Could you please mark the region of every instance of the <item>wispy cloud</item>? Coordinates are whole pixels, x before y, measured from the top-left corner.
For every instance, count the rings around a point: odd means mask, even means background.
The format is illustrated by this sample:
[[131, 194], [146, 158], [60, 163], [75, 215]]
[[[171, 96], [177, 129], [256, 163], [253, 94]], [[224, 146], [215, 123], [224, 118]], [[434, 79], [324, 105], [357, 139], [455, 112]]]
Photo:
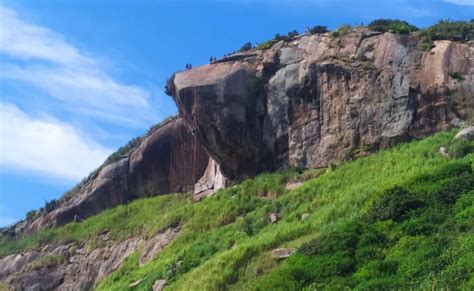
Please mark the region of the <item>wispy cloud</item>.
[[7, 167], [19, 170], [44, 174], [69, 180], [76, 181], [85, 176], [105, 159], [112, 151], [90, 140], [71, 126], [49, 117], [37, 117], [29, 115], [12, 104], [0, 102], [0, 167]]
[[443, 0], [443, 2], [450, 3], [454, 4], [459, 5], [474, 6], [474, 0]]
[[[0, 99], [0, 167], [4, 170], [11, 170], [44, 175], [49, 177], [77, 181], [101, 164], [111, 151], [92, 138], [92, 136], [105, 141], [104, 135], [122, 134], [127, 131], [147, 128], [157, 119], [151, 104], [152, 91], [136, 84], [126, 84], [110, 74], [100, 58], [94, 57], [75, 46], [62, 35], [46, 27], [32, 23], [13, 10], [0, 4], [0, 80], [2, 87]], [[13, 89], [7, 92], [6, 87]]]
[[[138, 121], [149, 122], [153, 115], [149, 105], [150, 95], [149, 91], [138, 86], [125, 84], [117, 81], [100, 67], [100, 63], [95, 59], [82, 53], [59, 34], [47, 28], [29, 23], [21, 19], [16, 12], [8, 8], [0, 6], [0, 54], [5, 56], [0, 63], [2, 69], [0, 73], [0, 79], [25, 83], [47, 94], [47, 96], [68, 104], [73, 105], [81, 112], [89, 112], [99, 119], [103, 116], [109, 116], [108, 121], [113, 113], [123, 119], [124, 116], [134, 124]], [[141, 112], [134, 116], [129, 112]], [[99, 114], [106, 109], [107, 115]]]

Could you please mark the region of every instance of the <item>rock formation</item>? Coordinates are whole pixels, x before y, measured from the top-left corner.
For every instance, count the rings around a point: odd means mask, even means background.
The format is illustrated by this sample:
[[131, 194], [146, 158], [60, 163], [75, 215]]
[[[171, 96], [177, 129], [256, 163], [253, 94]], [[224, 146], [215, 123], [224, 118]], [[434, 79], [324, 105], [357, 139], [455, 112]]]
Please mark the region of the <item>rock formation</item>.
[[159, 253], [168, 244], [172, 241], [179, 232], [179, 227], [165, 230], [146, 241], [139, 237], [133, 237], [117, 243], [108, 243], [108, 233], [101, 234], [98, 240], [102, 245], [90, 251], [86, 247], [72, 243], [65, 245], [47, 245], [37, 251], [32, 251], [21, 254], [13, 254], [0, 259], [0, 281], [8, 283], [13, 290], [91, 290], [97, 285], [98, 281], [119, 268], [128, 256], [137, 251], [141, 251], [140, 262], [147, 262]]
[[26, 227], [28, 232], [52, 226], [59, 226], [72, 221], [76, 218], [84, 219], [112, 207], [126, 203], [137, 198], [167, 193], [192, 191], [196, 182], [202, 177], [209, 162], [209, 157], [194, 137], [186, 128], [182, 119], [174, 118], [160, 126], [155, 128], [146, 136], [142, 140], [139, 145], [117, 161], [105, 166], [86, 182], [77, 193], [70, 198], [62, 200], [55, 209], [37, 219]]
[[[449, 41], [435, 41], [433, 50], [425, 51], [418, 49], [418, 40], [415, 36], [371, 32], [359, 27], [340, 37], [334, 37], [329, 34], [303, 35], [286, 42], [280, 41], [267, 50], [256, 50], [236, 54], [212, 64], [177, 73], [167, 83], [168, 94], [172, 95], [186, 124], [196, 133], [200, 142], [219, 165], [225, 176], [232, 180], [238, 180], [263, 171], [292, 167], [305, 168], [325, 166], [331, 161], [338, 162], [381, 148], [385, 148], [395, 143], [425, 136], [457, 126], [465, 119], [472, 118], [474, 105], [474, 43], [461, 43]], [[455, 80], [449, 76], [449, 72], [457, 72], [463, 75], [463, 80]]]
[[[436, 41], [430, 51], [419, 50], [417, 36], [370, 32], [362, 27], [336, 37], [330, 34], [302, 35], [275, 44], [267, 50], [252, 50], [235, 54], [207, 65], [174, 74], [167, 83], [167, 93], [175, 99], [180, 115], [151, 130], [139, 143], [121, 158], [104, 166], [81, 186], [75, 195], [61, 200], [54, 209], [32, 221], [18, 223], [9, 230], [14, 233], [30, 232], [92, 216], [104, 210], [141, 197], [176, 192], [193, 192], [195, 201], [207, 196], [229, 183], [266, 171], [289, 168], [314, 168], [344, 161], [399, 142], [422, 137], [460, 125], [466, 120], [474, 120], [474, 42]], [[98, 239], [105, 244], [87, 252], [83, 244], [48, 245], [20, 254], [13, 254], [0, 259], [0, 280], [7, 282], [15, 290], [42, 289], [79, 290], [93, 288], [99, 279], [115, 271], [132, 252], [141, 251], [139, 266], [145, 265], [172, 240], [179, 235], [180, 226], [174, 226], [150, 239], [133, 237], [110, 244], [104, 234]], [[271, 256], [284, 259], [294, 253], [295, 249], [274, 249]], [[158, 279], [153, 290], [165, 288], [166, 280]], [[472, 139], [472, 127], [463, 132], [461, 138]], [[263, 193], [262, 199], [272, 199], [277, 194]], [[273, 213], [269, 220], [276, 223], [280, 213]], [[143, 278], [130, 284], [130, 288], [141, 285]], [[449, 76], [453, 71], [464, 77], [455, 79]], [[288, 189], [295, 189], [300, 183], [287, 184]], [[303, 213], [300, 220], [308, 219], [309, 213]]]

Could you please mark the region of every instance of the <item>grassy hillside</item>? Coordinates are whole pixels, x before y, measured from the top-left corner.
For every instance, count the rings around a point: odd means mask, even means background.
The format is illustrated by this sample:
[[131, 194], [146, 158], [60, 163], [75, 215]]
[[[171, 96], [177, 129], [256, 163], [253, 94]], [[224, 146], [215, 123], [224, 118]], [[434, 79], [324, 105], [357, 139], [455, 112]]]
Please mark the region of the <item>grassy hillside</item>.
[[[135, 289], [150, 290], [156, 279], [168, 279], [167, 290], [212, 290], [219, 289], [250, 290], [341, 289], [345, 287], [366, 289], [379, 288], [474, 288], [474, 164], [473, 143], [457, 143], [449, 146], [456, 158], [446, 159], [437, 150], [442, 145], [449, 145], [454, 133], [441, 133], [424, 140], [410, 143], [351, 162], [329, 171], [313, 170], [302, 173], [294, 171], [262, 175], [226, 189], [199, 203], [192, 202], [190, 195], [176, 194], [144, 199], [106, 211], [81, 223], [73, 223], [57, 229], [44, 231], [16, 240], [2, 238], [0, 242], [0, 256], [38, 246], [48, 242], [62, 242], [71, 241], [86, 242], [91, 250], [102, 242], [95, 239], [100, 232], [107, 228], [113, 241], [135, 235], [150, 236], [171, 226], [182, 225], [182, 230], [179, 236], [148, 264], [140, 268], [138, 264], [139, 253], [130, 256], [120, 269], [101, 282], [98, 290], [127, 290], [130, 283], [144, 279]], [[278, 247], [296, 247], [298, 252], [285, 260], [271, 258], [271, 250]], [[291, 191], [285, 190], [287, 180], [308, 179], [301, 187]], [[273, 212], [280, 212], [281, 218], [277, 223], [270, 223], [269, 214]]]

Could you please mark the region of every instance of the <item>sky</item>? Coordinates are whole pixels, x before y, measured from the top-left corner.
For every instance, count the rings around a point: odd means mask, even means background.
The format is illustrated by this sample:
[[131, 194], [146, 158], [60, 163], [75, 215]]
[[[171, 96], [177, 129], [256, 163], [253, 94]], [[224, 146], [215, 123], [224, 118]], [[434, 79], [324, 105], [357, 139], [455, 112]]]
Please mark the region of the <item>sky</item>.
[[164, 93], [165, 80], [175, 71], [182, 70], [187, 62], [196, 66], [207, 63], [210, 56], [220, 56], [239, 49], [246, 42], [258, 43], [294, 29], [302, 32], [306, 26], [325, 25], [332, 29], [344, 24], [358, 25], [379, 18], [399, 18], [421, 27], [433, 24], [441, 19], [468, 20], [474, 17], [474, 0], [272, 0], [127, 0], [56, 0], [0, 1], [0, 227], [9, 225], [25, 217], [25, 212], [42, 207], [46, 201], [58, 198], [101, 164], [108, 155], [134, 137], [145, 133], [151, 126], [178, 111], [171, 98]]

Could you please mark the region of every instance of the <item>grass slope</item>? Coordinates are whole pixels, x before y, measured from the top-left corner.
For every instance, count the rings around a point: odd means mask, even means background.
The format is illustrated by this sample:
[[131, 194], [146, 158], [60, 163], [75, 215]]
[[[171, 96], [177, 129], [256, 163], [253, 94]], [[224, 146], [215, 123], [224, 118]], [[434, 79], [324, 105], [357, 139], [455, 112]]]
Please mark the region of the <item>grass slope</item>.
[[[94, 239], [104, 229], [108, 229], [112, 240], [120, 240], [133, 235], [150, 236], [168, 227], [179, 225], [183, 227], [181, 234], [145, 267], [138, 267], [139, 252], [130, 256], [121, 268], [99, 283], [98, 290], [127, 290], [130, 283], [143, 279], [135, 290], [150, 290], [156, 279], [168, 279], [168, 290], [256, 290], [341, 289], [345, 287], [364, 289], [391, 288], [474, 288], [474, 206], [473, 143], [454, 146], [459, 158], [446, 159], [438, 153], [438, 148], [449, 143], [454, 133], [441, 133], [424, 140], [402, 145], [343, 165], [329, 172], [311, 171], [300, 174], [294, 171], [262, 175], [219, 192], [199, 203], [193, 203], [188, 195], [176, 194], [144, 199], [106, 211], [81, 223], [73, 223], [57, 229], [44, 231], [16, 240], [2, 238], [0, 242], [0, 255], [33, 248], [51, 241], [60, 242], [73, 241], [86, 242], [91, 249], [102, 243]], [[299, 252], [281, 261], [272, 258], [269, 252], [276, 247], [297, 247]], [[313, 177], [292, 192], [284, 189], [286, 182], [301, 176]], [[277, 223], [270, 223], [269, 214], [276, 211], [282, 215]], [[276, 197], [262, 200], [262, 195]]]

